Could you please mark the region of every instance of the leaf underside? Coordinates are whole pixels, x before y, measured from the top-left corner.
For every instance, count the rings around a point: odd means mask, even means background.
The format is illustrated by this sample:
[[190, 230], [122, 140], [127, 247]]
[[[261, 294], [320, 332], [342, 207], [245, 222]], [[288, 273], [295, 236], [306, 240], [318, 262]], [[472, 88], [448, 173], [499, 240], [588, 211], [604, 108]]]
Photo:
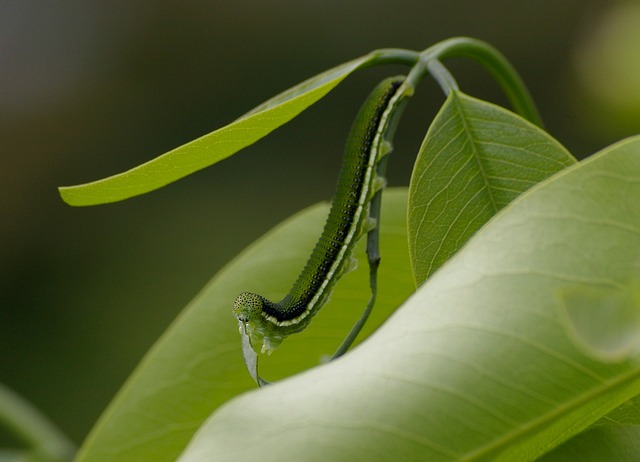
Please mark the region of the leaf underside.
[[420, 285], [441, 265], [445, 262], [483, 225], [501, 209], [529, 188], [575, 162], [574, 158], [560, 144], [544, 131], [505, 109], [455, 91], [450, 95], [431, 125], [419, 152], [411, 179], [409, 206], [409, 243], [416, 284]]

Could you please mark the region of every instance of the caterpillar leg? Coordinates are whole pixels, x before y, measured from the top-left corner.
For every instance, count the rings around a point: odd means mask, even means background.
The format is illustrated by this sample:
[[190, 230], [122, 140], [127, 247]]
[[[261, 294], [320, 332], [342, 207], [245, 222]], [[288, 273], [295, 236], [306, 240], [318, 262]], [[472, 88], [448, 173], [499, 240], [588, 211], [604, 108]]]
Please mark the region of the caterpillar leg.
[[383, 157], [390, 154], [393, 150], [393, 146], [392, 143], [387, 140], [383, 140], [380, 145], [380, 147], [378, 153], [378, 160], [379, 160]]
[[374, 195], [379, 191], [386, 187], [387, 185], [387, 181], [385, 177], [380, 176], [376, 176], [373, 182], [372, 190]]
[[347, 259], [343, 268], [342, 271], [341, 275], [343, 275], [352, 271], [356, 270], [358, 266], [358, 260], [354, 257], [352, 255], [347, 258]]
[[365, 233], [369, 233], [374, 230], [377, 226], [377, 221], [374, 217], [369, 217], [365, 220], [364, 225], [363, 234]]
[[262, 353], [270, 355], [281, 343], [284, 337], [268, 336], [264, 335], [263, 342], [261, 350]]

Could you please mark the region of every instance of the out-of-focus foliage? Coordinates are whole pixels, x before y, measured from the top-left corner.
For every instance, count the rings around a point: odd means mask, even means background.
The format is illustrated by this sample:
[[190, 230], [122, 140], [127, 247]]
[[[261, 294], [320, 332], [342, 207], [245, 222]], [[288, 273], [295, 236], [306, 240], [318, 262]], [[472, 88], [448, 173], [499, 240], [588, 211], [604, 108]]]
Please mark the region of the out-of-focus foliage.
[[638, 88], [640, 81], [640, 51], [637, 47], [640, 43], [640, 1], [620, 2], [602, 16], [596, 28], [588, 30], [576, 53], [575, 64], [578, 80], [583, 90], [590, 99], [593, 106], [587, 116], [589, 125], [602, 134], [611, 133], [621, 136], [637, 131], [640, 114], [640, 92]]

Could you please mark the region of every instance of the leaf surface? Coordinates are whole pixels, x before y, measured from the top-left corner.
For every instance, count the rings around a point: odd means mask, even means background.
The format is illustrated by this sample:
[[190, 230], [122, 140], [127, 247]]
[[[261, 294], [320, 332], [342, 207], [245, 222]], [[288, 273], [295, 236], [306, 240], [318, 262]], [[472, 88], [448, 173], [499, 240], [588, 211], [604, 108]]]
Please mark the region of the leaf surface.
[[500, 107], [468, 96], [455, 90], [450, 95], [431, 125], [419, 152], [411, 179], [409, 206], [409, 243], [416, 284], [419, 285], [465, 243], [473, 234], [502, 208], [529, 188], [576, 161], [560, 144], [544, 131], [515, 114]]
[[632, 461], [640, 460], [640, 425], [606, 425], [592, 428], [576, 436], [550, 453], [538, 459], [538, 462], [599, 462]]

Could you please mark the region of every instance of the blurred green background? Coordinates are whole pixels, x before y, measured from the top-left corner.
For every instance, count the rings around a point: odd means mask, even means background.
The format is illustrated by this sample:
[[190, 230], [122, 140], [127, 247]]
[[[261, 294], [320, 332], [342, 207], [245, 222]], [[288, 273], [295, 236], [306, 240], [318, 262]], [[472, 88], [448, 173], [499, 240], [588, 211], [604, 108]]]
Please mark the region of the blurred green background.
[[[61, 202], [55, 187], [89, 181], [125, 170], [233, 120], [267, 98], [327, 68], [382, 47], [425, 48], [442, 39], [462, 34], [484, 39], [502, 51], [522, 74], [539, 106], [548, 130], [578, 157], [585, 157], [621, 137], [640, 132], [638, 52], [640, 23], [639, 4], [598, 0], [390, 1], [203, 1], [1, 1], [0, 7], [0, 380], [29, 398], [79, 443], [141, 357], [179, 312], [226, 262], [276, 223], [304, 207], [331, 197], [346, 133], [361, 101], [380, 77], [403, 71], [391, 66], [358, 73], [303, 116], [234, 157], [157, 192], [117, 204], [76, 210]], [[443, 97], [434, 82], [425, 81], [401, 122], [388, 175], [391, 185], [406, 184], [420, 142]], [[506, 102], [497, 87], [474, 62], [454, 60], [449, 64], [464, 92], [500, 103]], [[617, 97], [597, 90], [609, 86], [628, 90]]]

